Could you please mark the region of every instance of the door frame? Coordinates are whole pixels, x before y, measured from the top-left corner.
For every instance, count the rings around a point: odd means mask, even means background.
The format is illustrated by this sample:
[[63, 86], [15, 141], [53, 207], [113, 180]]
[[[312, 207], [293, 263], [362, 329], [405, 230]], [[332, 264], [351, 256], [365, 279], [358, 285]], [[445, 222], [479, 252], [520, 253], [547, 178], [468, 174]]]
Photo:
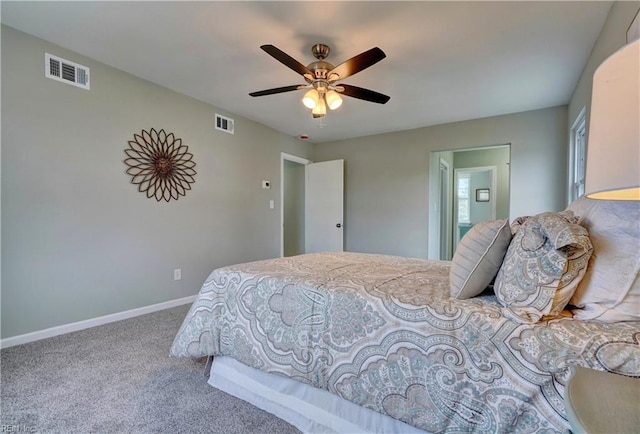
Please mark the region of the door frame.
[[[452, 218], [449, 216], [452, 211], [452, 202], [450, 181], [451, 175], [449, 163], [444, 159], [440, 157], [438, 166], [439, 192], [439, 211], [438, 215], [439, 219], [439, 240], [438, 244], [440, 245], [439, 260], [447, 260], [451, 258], [451, 238], [449, 235], [451, 232]], [[443, 171], [446, 175], [446, 178], [443, 178]], [[443, 241], [443, 233], [445, 236]]]
[[284, 165], [285, 160], [290, 161], [301, 164], [306, 165], [313, 163], [313, 161], [300, 157], [282, 152], [281, 151], [280, 172], [280, 241], [280, 257], [284, 257], [284, 178]]

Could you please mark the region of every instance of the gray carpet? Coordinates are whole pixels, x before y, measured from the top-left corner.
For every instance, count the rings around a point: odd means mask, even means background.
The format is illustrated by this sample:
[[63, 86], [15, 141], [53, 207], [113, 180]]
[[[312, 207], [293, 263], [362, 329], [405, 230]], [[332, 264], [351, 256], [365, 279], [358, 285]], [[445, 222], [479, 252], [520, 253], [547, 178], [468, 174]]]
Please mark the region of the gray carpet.
[[205, 360], [174, 358], [168, 356], [170, 346], [189, 306], [182, 306], [65, 335], [1, 350], [1, 404], [0, 423], [4, 432], [69, 433], [299, 433], [297, 429], [274, 416], [208, 385], [203, 375]]

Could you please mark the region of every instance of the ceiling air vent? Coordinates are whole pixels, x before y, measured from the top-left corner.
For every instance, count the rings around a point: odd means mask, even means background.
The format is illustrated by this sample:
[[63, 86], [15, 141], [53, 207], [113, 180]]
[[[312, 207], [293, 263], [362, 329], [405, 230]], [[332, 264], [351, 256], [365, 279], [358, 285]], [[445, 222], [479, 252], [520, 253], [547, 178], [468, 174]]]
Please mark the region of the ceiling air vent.
[[89, 74], [89, 68], [47, 53], [45, 53], [45, 77], [86, 89], [90, 89]]
[[234, 120], [230, 118], [225, 117], [216, 113], [215, 116], [215, 128], [218, 130], [224, 131], [231, 134], [234, 134]]

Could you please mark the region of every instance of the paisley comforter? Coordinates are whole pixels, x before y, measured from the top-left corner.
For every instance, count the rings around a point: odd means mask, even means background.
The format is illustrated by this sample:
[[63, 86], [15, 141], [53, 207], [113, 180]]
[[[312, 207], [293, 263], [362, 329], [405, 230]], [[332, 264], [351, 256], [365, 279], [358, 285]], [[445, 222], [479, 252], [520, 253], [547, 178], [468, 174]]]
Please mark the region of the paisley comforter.
[[520, 324], [505, 318], [494, 295], [483, 295], [467, 300], [449, 299], [449, 262], [355, 253], [320, 253], [241, 264], [215, 270], [205, 282], [175, 339], [171, 351], [173, 356], [196, 357], [215, 355], [230, 356], [247, 365], [268, 372], [286, 376], [326, 390], [352, 402], [398, 419], [429, 432], [560, 432], [568, 428], [563, 401], [564, 385], [575, 365], [640, 377], [640, 322], [598, 323], [565, 318], [534, 324]]

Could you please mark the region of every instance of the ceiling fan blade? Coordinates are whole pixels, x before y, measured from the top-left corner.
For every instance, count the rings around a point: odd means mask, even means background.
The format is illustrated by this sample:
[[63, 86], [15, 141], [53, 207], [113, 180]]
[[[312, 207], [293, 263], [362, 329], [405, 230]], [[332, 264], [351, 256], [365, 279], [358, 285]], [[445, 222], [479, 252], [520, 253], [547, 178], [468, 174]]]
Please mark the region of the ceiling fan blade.
[[262, 45], [260, 48], [277, 60], [286, 66], [298, 73], [304, 76], [309, 75], [313, 77], [314, 73], [304, 65], [299, 62], [281, 50], [272, 45], [268, 44], [269, 45]]
[[255, 97], [275, 94], [287, 92], [297, 90], [306, 87], [305, 85], [290, 85], [292, 86], [287, 86], [276, 88], [269, 89], [260, 91], [252, 92], [248, 95]]
[[376, 92], [371, 90], [349, 85], [343, 84], [339, 84], [343, 89], [342, 94], [355, 98], [375, 103], [384, 104], [390, 100], [389, 96]]
[[334, 81], [341, 80], [365, 69], [384, 59], [386, 55], [380, 48], [375, 47], [347, 60], [336, 67], [328, 73], [329, 81], [333, 82]]

